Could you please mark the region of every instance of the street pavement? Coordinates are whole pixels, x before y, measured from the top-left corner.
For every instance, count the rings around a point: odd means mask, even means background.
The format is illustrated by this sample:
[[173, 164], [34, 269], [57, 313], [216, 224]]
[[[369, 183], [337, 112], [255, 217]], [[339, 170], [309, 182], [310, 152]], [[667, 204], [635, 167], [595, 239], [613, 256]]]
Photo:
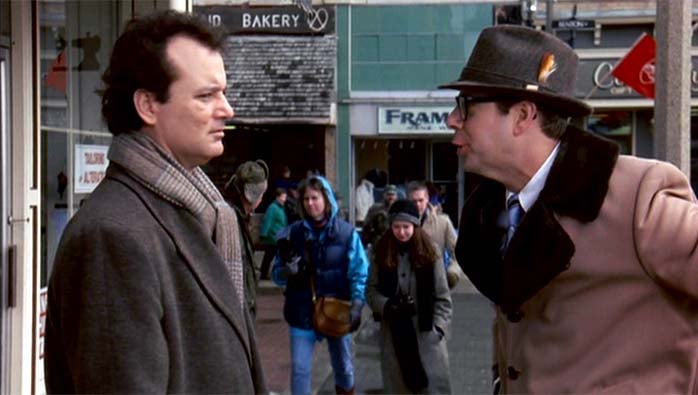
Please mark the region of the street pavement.
[[[493, 311], [489, 302], [466, 281], [461, 282], [452, 293], [454, 309], [450, 335], [448, 341], [452, 390], [454, 394], [491, 394], [491, 330]], [[290, 394], [290, 356], [288, 327], [283, 318], [283, 297], [282, 290], [269, 281], [261, 281], [257, 301], [258, 309], [256, 323], [257, 341], [269, 390], [275, 394]], [[354, 362], [356, 389], [356, 394], [374, 394], [383, 393], [380, 369], [380, 352], [378, 342], [378, 324], [373, 322], [369, 309], [364, 307], [362, 325], [354, 337]], [[335, 389], [326, 342], [317, 343], [314, 355], [311, 386], [314, 394], [335, 394]]]

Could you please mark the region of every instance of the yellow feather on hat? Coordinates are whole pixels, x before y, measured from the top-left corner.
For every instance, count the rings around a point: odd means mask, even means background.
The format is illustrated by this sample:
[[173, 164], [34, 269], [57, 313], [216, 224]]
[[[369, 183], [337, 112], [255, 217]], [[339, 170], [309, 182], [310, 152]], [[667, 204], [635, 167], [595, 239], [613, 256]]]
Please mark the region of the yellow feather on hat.
[[547, 52], [542, 56], [541, 60], [538, 73], [538, 82], [541, 84], [545, 84], [550, 75], [557, 70], [557, 64], [555, 61], [555, 56], [551, 53]]

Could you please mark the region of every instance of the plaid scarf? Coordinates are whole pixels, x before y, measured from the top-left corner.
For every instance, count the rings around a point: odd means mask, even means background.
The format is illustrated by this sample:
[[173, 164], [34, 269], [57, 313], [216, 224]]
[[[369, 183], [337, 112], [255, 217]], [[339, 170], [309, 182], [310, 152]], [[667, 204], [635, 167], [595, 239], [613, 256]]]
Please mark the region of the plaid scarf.
[[242, 307], [244, 303], [243, 272], [239, 225], [234, 211], [225, 201], [216, 187], [199, 166], [190, 171], [186, 170], [178, 161], [164, 151], [149, 137], [142, 132], [121, 133], [113, 138], [108, 154], [109, 160], [123, 167], [126, 171], [143, 185], [170, 203], [186, 209], [208, 229], [208, 238], [213, 239], [232, 279]]

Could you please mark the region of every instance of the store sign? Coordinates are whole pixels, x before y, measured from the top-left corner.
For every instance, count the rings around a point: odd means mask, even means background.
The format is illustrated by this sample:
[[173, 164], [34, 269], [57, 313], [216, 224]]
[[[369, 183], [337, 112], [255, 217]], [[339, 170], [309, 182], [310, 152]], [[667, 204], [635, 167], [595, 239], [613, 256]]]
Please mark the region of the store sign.
[[74, 193], [91, 193], [99, 183], [104, 178], [109, 161], [107, 157], [108, 146], [94, 145], [87, 145], [77, 144], [75, 147], [74, 186]]
[[446, 126], [446, 120], [453, 107], [378, 107], [378, 134], [449, 134], [453, 131]]
[[569, 19], [559, 20], [553, 20], [552, 25], [553, 29], [564, 30], [578, 30], [591, 29], [595, 28], [595, 20], [582, 20], [574, 18]]
[[[636, 99], [644, 97], [618, 79], [613, 77], [610, 73], [613, 68], [619, 60], [619, 58], [613, 58], [609, 59], [580, 59], [578, 67], [578, 75], [575, 90], [575, 96], [579, 98], [585, 98], [590, 93], [589, 99], [602, 99], [621, 98]], [[692, 57], [691, 61], [692, 65], [691, 76], [691, 97], [698, 98], [698, 57]]]
[[334, 7], [327, 6], [313, 7], [311, 11], [307, 13], [300, 8], [291, 6], [283, 7], [245, 7], [219, 6], [195, 6], [193, 10], [195, 14], [203, 16], [213, 27], [222, 27], [231, 34], [256, 34], [260, 33], [279, 34], [331, 34], [335, 32], [335, 14]]

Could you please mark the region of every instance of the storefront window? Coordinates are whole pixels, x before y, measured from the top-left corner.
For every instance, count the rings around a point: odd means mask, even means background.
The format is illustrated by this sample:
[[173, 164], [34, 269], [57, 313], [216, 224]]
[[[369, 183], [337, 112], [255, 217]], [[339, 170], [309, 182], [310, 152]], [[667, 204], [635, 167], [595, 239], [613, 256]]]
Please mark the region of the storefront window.
[[41, 287], [45, 286], [58, 243], [65, 225], [103, 176], [107, 164], [106, 153], [112, 137], [101, 118], [101, 101], [98, 92], [101, 88], [101, 75], [105, 70], [111, 47], [117, 36], [121, 23], [121, 10], [123, 6], [119, 1], [47, 1], [39, 1], [40, 66], [41, 74], [40, 118], [42, 149], [42, 178]]
[[588, 118], [587, 128], [592, 132], [605, 137], [619, 144], [621, 154], [633, 154], [633, 142], [632, 133], [633, 127], [632, 116], [632, 112], [628, 111], [604, 111], [593, 115]]

